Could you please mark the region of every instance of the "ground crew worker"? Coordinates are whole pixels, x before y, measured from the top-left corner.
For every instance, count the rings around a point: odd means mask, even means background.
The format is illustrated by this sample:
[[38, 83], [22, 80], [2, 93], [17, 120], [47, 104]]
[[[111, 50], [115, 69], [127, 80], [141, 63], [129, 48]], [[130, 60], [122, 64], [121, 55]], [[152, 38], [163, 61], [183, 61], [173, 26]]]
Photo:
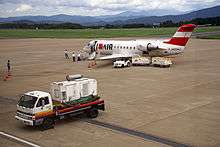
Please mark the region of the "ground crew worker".
[[78, 57], [78, 61], [81, 61], [81, 56], [79, 52], [77, 56]]
[[72, 59], [74, 63], [75, 61], [75, 53], [73, 51], [72, 55]]
[[11, 69], [10, 60], [8, 60], [7, 65], [7, 69], [8, 73], [9, 73]]
[[68, 53], [67, 49], [64, 50], [65, 58], [68, 59], [69, 59]]

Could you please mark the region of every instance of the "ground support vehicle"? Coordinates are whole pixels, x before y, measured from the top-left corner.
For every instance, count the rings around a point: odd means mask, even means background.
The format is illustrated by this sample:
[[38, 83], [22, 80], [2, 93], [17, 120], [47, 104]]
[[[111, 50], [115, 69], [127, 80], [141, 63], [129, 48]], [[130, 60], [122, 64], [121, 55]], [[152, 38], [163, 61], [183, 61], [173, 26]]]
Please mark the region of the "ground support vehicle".
[[132, 65], [135, 66], [144, 66], [152, 64], [151, 63], [151, 57], [132, 57]]
[[97, 85], [95, 79], [79, 78], [72, 81], [55, 82], [51, 84], [51, 94], [46, 92], [40, 91], [33, 91], [25, 93], [20, 99], [17, 105], [17, 113], [15, 117], [18, 120], [22, 121], [25, 125], [36, 126], [41, 126], [43, 130], [55, 127], [54, 126], [56, 121], [62, 119], [84, 113], [90, 118], [94, 118], [98, 116], [99, 110], [105, 110], [104, 100], [101, 100], [96, 91]]
[[171, 64], [172, 66], [172, 62], [170, 58], [160, 57], [152, 57], [152, 63], [150, 63], [154, 66], [165, 67], [170, 67]]
[[119, 68], [130, 67], [131, 65], [131, 61], [129, 60], [118, 60], [113, 63], [114, 68]]

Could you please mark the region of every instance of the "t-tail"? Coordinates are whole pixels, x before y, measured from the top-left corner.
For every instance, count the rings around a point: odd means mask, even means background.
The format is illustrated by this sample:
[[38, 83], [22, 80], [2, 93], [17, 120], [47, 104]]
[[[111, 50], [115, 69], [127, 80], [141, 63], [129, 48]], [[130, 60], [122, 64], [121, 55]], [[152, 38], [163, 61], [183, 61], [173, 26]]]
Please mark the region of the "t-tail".
[[186, 25], [181, 25], [183, 26], [179, 27], [177, 31], [172, 38], [168, 41], [164, 41], [164, 43], [173, 45], [184, 46], [186, 45], [188, 41], [192, 34], [192, 33], [196, 26], [195, 24], [184, 24]]

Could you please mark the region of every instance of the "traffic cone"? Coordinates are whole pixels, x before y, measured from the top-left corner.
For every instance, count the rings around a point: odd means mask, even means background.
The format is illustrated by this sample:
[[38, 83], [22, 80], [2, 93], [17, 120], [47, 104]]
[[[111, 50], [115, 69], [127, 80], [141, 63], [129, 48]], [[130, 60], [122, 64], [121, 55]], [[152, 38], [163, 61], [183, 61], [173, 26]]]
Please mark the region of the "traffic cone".
[[91, 65], [89, 61], [88, 68], [91, 68]]
[[9, 75], [7, 76], [12, 76], [11, 72], [6, 73]]
[[2, 80], [7, 81], [9, 77], [7, 73], [6, 75], [5, 73], [4, 78], [4, 79]]

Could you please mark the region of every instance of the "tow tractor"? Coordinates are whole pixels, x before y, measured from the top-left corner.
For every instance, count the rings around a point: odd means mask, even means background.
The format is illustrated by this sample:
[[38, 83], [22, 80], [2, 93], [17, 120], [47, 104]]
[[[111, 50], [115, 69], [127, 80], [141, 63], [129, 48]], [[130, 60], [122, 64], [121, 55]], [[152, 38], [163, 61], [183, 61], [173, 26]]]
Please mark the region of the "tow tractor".
[[114, 68], [119, 68], [130, 67], [131, 65], [131, 61], [128, 59], [120, 59], [116, 60], [113, 64]]
[[84, 113], [90, 118], [94, 118], [98, 116], [100, 110], [105, 110], [105, 106], [104, 102], [97, 93], [97, 80], [88, 78], [84, 78], [80, 75], [70, 75], [66, 77], [67, 81], [55, 82], [51, 83], [50, 93], [41, 91], [32, 91], [24, 93], [21, 97], [17, 104], [17, 112], [15, 118], [20, 121], [24, 123], [24, 125], [35, 126], [41, 126], [43, 130], [49, 129], [54, 127], [56, 121], [62, 119], [78, 115], [79, 114]]

